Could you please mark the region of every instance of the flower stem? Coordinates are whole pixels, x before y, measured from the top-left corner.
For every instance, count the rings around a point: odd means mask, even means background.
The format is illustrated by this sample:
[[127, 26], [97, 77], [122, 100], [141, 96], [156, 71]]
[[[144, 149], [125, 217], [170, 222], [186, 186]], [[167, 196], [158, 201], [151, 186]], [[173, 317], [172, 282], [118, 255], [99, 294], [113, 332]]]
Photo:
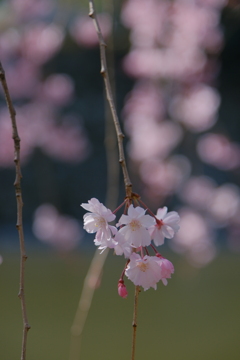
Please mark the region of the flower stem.
[[154, 214], [148, 207], [141, 199], [138, 199], [138, 200], [149, 213], [152, 217], [154, 217], [157, 222], [158, 220]]
[[136, 342], [137, 322], [137, 318], [138, 304], [138, 300], [139, 292], [141, 291], [139, 286], [135, 286], [134, 304], [133, 321], [132, 325], [133, 329], [132, 338], [132, 347], [131, 360], [135, 360], [135, 356]]

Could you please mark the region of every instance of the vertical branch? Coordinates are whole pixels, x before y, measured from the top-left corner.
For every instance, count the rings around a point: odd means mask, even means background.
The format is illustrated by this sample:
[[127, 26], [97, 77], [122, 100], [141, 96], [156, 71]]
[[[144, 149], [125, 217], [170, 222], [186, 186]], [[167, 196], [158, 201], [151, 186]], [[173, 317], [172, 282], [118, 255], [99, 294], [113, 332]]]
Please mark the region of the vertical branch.
[[22, 350], [21, 355], [21, 360], [26, 360], [26, 354], [27, 334], [30, 327], [27, 316], [25, 297], [25, 262], [27, 258], [25, 250], [24, 235], [23, 229], [22, 214], [23, 203], [22, 199], [21, 182], [22, 174], [21, 176], [20, 155], [20, 138], [18, 134], [16, 119], [16, 113], [12, 103], [7, 84], [4, 70], [0, 61], [0, 79], [3, 89], [11, 120], [12, 126], [12, 136], [14, 143], [14, 159], [16, 172], [16, 176], [14, 184], [17, 204], [17, 220], [16, 227], [18, 231], [20, 246], [20, 286], [18, 295], [21, 301], [23, 324]]
[[[89, 0], [89, 15], [92, 19], [98, 35], [100, 49], [101, 73], [103, 77], [104, 81], [107, 99], [108, 100], [117, 136], [119, 153], [119, 163], [121, 164], [124, 180], [126, 195], [126, 197], [132, 198], [132, 186], [128, 172], [124, 153], [123, 142], [124, 135], [121, 129], [116, 109], [113, 98], [113, 96], [109, 79], [107, 64], [106, 59], [106, 45], [103, 38], [100, 26], [99, 25], [95, 11], [94, 2], [93, 0]], [[131, 360], [134, 360], [135, 356], [136, 337], [137, 323], [137, 313], [138, 303], [139, 287], [137, 286], [135, 287], [134, 308], [133, 328], [132, 349], [132, 353]]]
[[114, 123], [118, 141], [119, 157], [119, 162], [121, 165], [123, 173], [124, 181], [125, 186], [126, 196], [131, 197], [132, 191], [132, 185], [129, 176], [127, 168], [126, 163], [123, 146], [123, 141], [124, 135], [121, 129], [116, 109], [113, 98], [108, 72], [106, 60], [106, 53], [105, 51], [106, 45], [104, 41], [95, 11], [94, 4], [93, 0], [89, 0], [89, 15], [92, 19], [94, 23], [97, 33], [99, 40], [100, 51], [101, 71], [100, 71], [103, 77], [105, 85], [107, 100], [108, 100]]

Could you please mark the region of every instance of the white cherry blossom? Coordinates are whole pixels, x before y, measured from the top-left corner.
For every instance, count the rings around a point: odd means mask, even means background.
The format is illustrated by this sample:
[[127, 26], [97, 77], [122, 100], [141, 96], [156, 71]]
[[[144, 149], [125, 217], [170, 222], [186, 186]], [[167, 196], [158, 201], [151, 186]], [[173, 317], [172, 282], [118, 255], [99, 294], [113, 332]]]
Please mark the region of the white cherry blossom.
[[114, 239], [114, 248], [116, 255], [123, 255], [124, 253], [125, 258], [129, 258], [132, 253], [132, 248], [128, 241], [125, 238], [119, 231], [115, 236]]
[[116, 216], [112, 212], [111, 210], [107, 208], [95, 198], [90, 199], [87, 203], [80, 204], [83, 208], [91, 212], [86, 213], [83, 218], [84, 220], [84, 229], [89, 233], [96, 233], [96, 239], [99, 244], [103, 242], [112, 238], [112, 233], [116, 233], [116, 228], [107, 223], [114, 220]]
[[165, 237], [169, 239], [173, 238], [174, 234], [178, 231], [180, 227], [179, 224], [180, 218], [177, 212], [174, 211], [167, 213], [168, 210], [167, 207], [163, 207], [158, 209], [157, 214], [156, 216], [157, 220], [156, 224], [150, 227], [149, 227], [148, 231], [156, 246], [162, 245], [164, 243], [164, 239]]
[[139, 207], [134, 208], [131, 204], [128, 209], [128, 215], [122, 215], [117, 226], [121, 225], [125, 225], [119, 231], [125, 238], [133, 247], [148, 246], [151, 242], [151, 238], [147, 228], [155, 224], [155, 219], [149, 215], [145, 215], [145, 211], [143, 208]]

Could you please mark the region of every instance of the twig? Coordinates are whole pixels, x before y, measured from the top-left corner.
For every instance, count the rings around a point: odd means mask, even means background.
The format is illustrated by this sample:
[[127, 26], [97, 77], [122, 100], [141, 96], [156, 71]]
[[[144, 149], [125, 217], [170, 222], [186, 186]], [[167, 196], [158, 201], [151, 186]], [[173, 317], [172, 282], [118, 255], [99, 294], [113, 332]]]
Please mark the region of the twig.
[[102, 34], [97, 18], [95, 11], [94, 2], [91, 0], [89, 0], [89, 15], [92, 19], [94, 23], [97, 33], [99, 40], [100, 52], [101, 70], [100, 72], [103, 77], [105, 85], [107, 99], [110, 107], [116, 131], [118, 141], [119, 155], [119, 163], [121, 164], [123, 173], [125, 187], [126, 195], [127, 197], [131, 197], [132, 193], [132, 184], [130, 180], [127, 168], [126, 163], [123, 146], [123, 141], [124, 135], [121, 129], [113, 98], [108, 72], [106, 60], [106, 54], [105, 50], [106, 46]]
[[0, 79], [3, 89], [11, 120], [12, 126], [12, 136], [14, 143], [14, 159], [16, 172], [16, 176], [14, 184], [17, 204], [17, 222], [16, 227], [18, 231], [20, 246], [20, 286], [18, 295], [21, 301], [23, 324], [22, 350], [21, 355], [21, 360], [26, 360], [26, 354], [27, 334], [30, 327], [27, 316], [25, 297], [25, 262], [27, 258], [25, 250], [24, 235], [23, 229], [22, 214], [23, 203], [22, 199], [21, 182], [22, 174], [21, 176], [20, 155], [20, 138], [18, 134], [16, 119], [16, 113], [11, 99], [6, 80], [4, 70], [0, 61]]
[[[100, 26], [99, 25], [95, 11], [94, 2], [93, 0], [89, 0], [89, 15], [92, 19], [94, 23], [97, 33], [99, 41], [100, 51], [101, 70], [100, 72], [102, 75], [104, 80], [107, 99], [110, 107], [117, 136], [118, 141], [119, 157], [119, 162], [121, 165], [123, 173], [125, 187], [126, 197], [132, 199], [132, 184], [128, 172], [124, 153], [123, 142], [124, 135], [121, 129], [116, 109], [113, 98], [113, 96], [109, 79], [108, 70], [106, 60], [106, 45], [104, 41]], [[136, 337], [137, 323], [137, 316], [138, 296], [140, 291], [138, 286], [135, 287], [134, 310], [133, 326], [132, 349], [132, 355], [131, 360], [134, 360], [135, 356]]]
[[136, 339], [137, 323], [137, 319], [138, 301], [138, 296], [140, 291], [140, 287], [138, 286], [136, 286], [135, 289], [134, 306], [133, 321], [132, 325], [133, 329], [132, 340], [132, 349], [131, 360], [134, 360], [135, 358]]

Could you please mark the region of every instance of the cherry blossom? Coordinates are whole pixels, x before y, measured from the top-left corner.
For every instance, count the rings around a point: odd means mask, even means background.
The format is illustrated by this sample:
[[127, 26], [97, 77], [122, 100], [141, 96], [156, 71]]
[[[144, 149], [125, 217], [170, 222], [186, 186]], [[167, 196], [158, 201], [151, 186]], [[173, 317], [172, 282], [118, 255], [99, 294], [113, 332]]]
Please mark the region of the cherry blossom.
[[116, 227], [108, 225], [108, 223], [114, 220], [116, 216], [114, 214], [95, 198], [93, 198], [87, 202], [89, 204], [85, 203], [81, 204], [82, 207], [90, 212], [86, 213], [83, 218], [84, 218], [84, 229], [89, 233], [96, 233], [97, 244], [102, 242], [101, 241], [111, 240], [112, 236], [112, 232], [116, 233], [115, 232]]
[[[97, 232], [96, 236], [94, 240], [94, 244], [99, 247], [97, 248], [102, 251], [101, 252], [101, 253], [108, 248], [112, 249], [115, 248], [116, 244], [116, 243], [112, 237], [110, 233], [110, 237], [106, 238], [104, 236], [100, 236], [103, 234]], [[113, 226], [112, 228], [114, 228]]]
[[172, 263], [168, 260], [165, 258], [164, 258], [159, 254], [157, 254], [158, 261], [157, 261], [161, 269], [161, 279], [164, 285], [166, 286], [168, 283], [167, 279], [172, 277], [170, 275], [174, 273], [174, 267]]
[[123, 255], [124, 253], [125, 258], [129, 258], [132, 252], [132, 248], [131, 246], [124, 236], [119, 232], [115, 235], [114, 242], [114, 248], [116, 255]]
[[157, 219], [157, 223], [149, 228], [148, 231], [156, 246], [162, 245], [164, 243], [164, 239], [165, 237], [170, 239], [173, 238], [174, 234], [178, 231], [180, 227], [179, 224], [180, 219], [178, 213], [174, 211], [167, 213], [168, 210], [167, 207], [163, 207], [158, 209], [156, 217]]
[[128, 278], [137, 286], [138, 285], [143, 287], [145, 291], [151, 287], [152, 287], [156, 290], [157, 286], [157, 282], [159, 282], [162, 277], [161, 270], [158, 263], [158, 259], [155, 255], [153, 257], [146, 255], [142, 258], [139, 254], [133, 253], [130, 257], [130, 261], [126, 269], [125, 273]]
[[149, 234], [147, 228], [154, 224], [155, 222], [154, 218], [149, 215], [145, 215], [145, 210], [139, 206], [135, 208], [131, 204], [128, 210], [128, 215], [122, 215], [119, 221], [118, 225], [127, 225], [123, 227], [118, 230], [133, 247], [145, 246], [149, 246], [151, 242], [151, 239]]
[[[165, 286], [168, 279], [174, 271], [172, 263], [159, 254], [153, 245], [151, 245], [152, 249], [157, 254], [151, 257], [146, 247], [151, 244], [151, 235], [157, 245], [161, 245], [164, 241], [164, 237], [172, 238], [179, 228], [179, 217], [177, 213], [173, 211], [167, 214], [167, 208], [158, 209], [156, 218], [152, 212], [140, 199], [139, 195], [133, 193], [133, 199], [125, 198], [124, 202], [113, 211], [107, 208], [94, 197], [86, 203], [80, 205], [89, 212], [84, 215], [84, 229], [90, 233], [96, 233], [94, 241], [95, 245], [103, 252], [106, 248], [114, 249], [115, 255], [123, 255], [128, 259], [118, 283], [118, 295], [124, 298], [128, 297], [123, 278], [125, 274], [135, 285], [141, 286], [146, 290], [151, 287], [156, 289], [158, 283], [161, 279]], [[115, 212], [119, 211], [124, 205], [127, 209], [127, 215], [123, 213], [115, 227], [107, 224], [115, 219]], [[132, 203], [134, 201], [141, 203], [145, 209], [139, 206], [134, 207]], [[145, 215], [147, 210], [151, 215]]]

